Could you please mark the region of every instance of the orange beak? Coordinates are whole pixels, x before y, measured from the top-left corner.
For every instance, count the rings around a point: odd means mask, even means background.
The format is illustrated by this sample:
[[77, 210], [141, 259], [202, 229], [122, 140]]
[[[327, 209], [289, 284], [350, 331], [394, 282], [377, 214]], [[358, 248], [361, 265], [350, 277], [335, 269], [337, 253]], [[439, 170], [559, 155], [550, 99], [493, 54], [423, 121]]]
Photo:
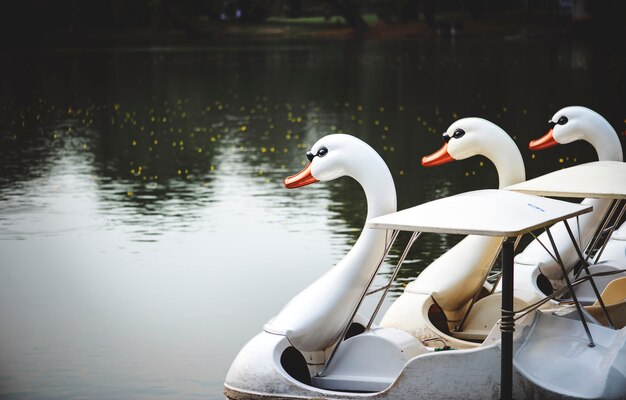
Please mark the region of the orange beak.
[[284, 183], [285, 187], [289, 189], [297, 188], [299, 187], [308, 185], [319, 181], [313, 177], [311, 173], [311, 163], [309, 163], [304, 169], [297, 174], [285, 178]]
[[436, 152], [430, 155], [422, 157], [422, 165], [426, 167], [436, 166], [450, 162], [455, 160], [448, 152], [448, 144], [444, 142], [444, 145]]
[[529, 143], [529, 150], [540, 150], [552, 147], [558, 144], [553, 136], [553, 129], [550, 129], [545, 135], [538, 139], [534, 140]]

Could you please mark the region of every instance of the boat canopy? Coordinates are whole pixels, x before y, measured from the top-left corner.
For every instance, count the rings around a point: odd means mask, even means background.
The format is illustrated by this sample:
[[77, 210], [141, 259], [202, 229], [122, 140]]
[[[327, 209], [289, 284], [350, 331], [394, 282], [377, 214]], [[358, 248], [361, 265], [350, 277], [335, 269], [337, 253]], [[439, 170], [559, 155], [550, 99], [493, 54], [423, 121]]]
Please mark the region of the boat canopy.
[[522, 235], [561, 220], [569, 218], [592, 211], [592, 206], [577, 204], [510, 191], [493, 189], [474, 191], [440, 199], [397, 212], [368, 220], [367, 227], [380, 229], [459, 234], [467, 234], [502, 237], [513, 237]]
[[626, 163], [617, 161], [597, 161], [566, 168], [523, 182], [504, 188], [508, 190], [543, 196], [549, 196], [579, 198], [597, 198], [626, 199]]

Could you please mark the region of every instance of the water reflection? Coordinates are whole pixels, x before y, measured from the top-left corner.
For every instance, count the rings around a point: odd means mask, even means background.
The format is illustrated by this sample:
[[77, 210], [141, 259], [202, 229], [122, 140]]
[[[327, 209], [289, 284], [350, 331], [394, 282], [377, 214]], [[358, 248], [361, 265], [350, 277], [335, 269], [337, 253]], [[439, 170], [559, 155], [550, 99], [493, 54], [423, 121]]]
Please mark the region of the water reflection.
[[[0, 114], [0, 255], [0, 317], [5, 322], [0, 329], [0, 394], [19, 398], [202, 397], [219, 398], [224, 374], [236, 351], [294, 295], [338, 261], [351, 247], [364, 225], [367, 205], [359, 184], [346, 178], [287, 192], [281, 184], [284, 177], [302, 169], [307, 149], [319, 138], [334, 131], [354, 134], [372, 145], [388, 163], [396, 184], [399, 209], [471, 189], [497, 187], [496, 171], [486, 159], [478, 158], [430, 169], [420, 167], [420, 157], [441, 147], [441, 133], [455, 119], [476, 115], [495, 121], [512, 135], [521, 148], [529, 177], [596, 158], [589, 145], [578, 143], [531, 155], [525, 144], [544, 133], [544, 123], [561, 105], [580, 103], [598, 110], [623, 132], [624, 54], [601, 44], [564, 41], [414, 42], [239, 44], [204, 48], [91, 52], [63, 50], [3, 57]], [[415, 245], [392, 290], [392, 299], [431, 261], [459, 240], [456, 236], [424, 235]], [[387, 278], [400, 250], [394, 250], [378, 281]]]

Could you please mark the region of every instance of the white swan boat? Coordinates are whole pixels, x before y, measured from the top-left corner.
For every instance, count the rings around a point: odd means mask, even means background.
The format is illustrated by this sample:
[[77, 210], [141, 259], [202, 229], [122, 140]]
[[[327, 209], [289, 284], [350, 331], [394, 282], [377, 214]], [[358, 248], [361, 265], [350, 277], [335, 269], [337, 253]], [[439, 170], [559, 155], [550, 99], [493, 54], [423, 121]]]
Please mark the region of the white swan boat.
[[[317, 142], [308, 156], [313, 162], [299, 174], [286, 180], [287, 185], [294, 187], [347, 174], [354, 177], [363, 185], [368, 201], [368, 225], [383, 229], [365, 229], [354, 248], [339, 264], [295, 298], [244, 347], [231, 366], [225, 382], [225, 393], [230, 399], [267, 398], [402, 398], [419, 396], [425, 398], [498, 398], [501, 389], [518, 397], [554, 396], [586, 398], [620, 398], [626, 391], [625, 331], [607, 328], [596, 323], [583, 324], [565, 310], [560, 311], [565, 317], [530, 308], [525, 317], [517, 320], [517, 331], [511, 340], [511, 313], [505, 315], [504, 353], [510, 355], [512, 339], [517, 344], [512, 368], [510, 356], [503, 357], [504, 374], [500, 373], [500, 337], [498, 327], [488, 312], [489, 332], [485, 340], [468, 348], [436, 353], [433, 343], [442, 340], [436, 333], [429, 339], [395, 327], [373, 326], [373, 318], [365, 319], [357, 312], [364, 296], [369, 293], [386, 293], [387, 287], [375, 290], [369, 287], [399, 229], [490, 235], [505, 246], [508, 260], [512, 260], [511, 241], [502, 237], [514, 236], [553, 222], [589, 211], [591, 207], [503, 191], [482, 191], [440, 200], [413, 208], [414, 217], [404, 219], [407, 210], [395, 214], [395, 191], [388, 171], [377, 154], [363, 142], [345, 135], [331, 135]], [[520, 308], [517, 303], [510, 304], [513, 293], [508, 276], [503, 294], [487, 296], [473, 307], [478, 316], [491, 309], [499, 311], [499, 301], [507, 300], [504, 309]], [[394, 194], [393, 200], [381, 201], [377, 188], [381, 186]], [[556, 371], [557, 364], [566, 378], [544, 375], [541, 371]], [[376, 173], [369, 179], [363, 165], [386, 171]], [[587, 347], [588, 341], [595, 340], [595, 347]], [[516, 222], [515, 229], [505, 223]], [[617, 191], [626, 195], [626, 187]], [[391, 216], [375, 218], [387, 212]]]

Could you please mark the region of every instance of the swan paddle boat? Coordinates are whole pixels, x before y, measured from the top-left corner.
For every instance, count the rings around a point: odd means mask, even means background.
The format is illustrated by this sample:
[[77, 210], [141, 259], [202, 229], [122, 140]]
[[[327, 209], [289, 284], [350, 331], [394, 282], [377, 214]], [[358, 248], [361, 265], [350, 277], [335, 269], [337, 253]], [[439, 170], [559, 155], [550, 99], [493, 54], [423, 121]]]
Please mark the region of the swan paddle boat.
[[[232, 364], [225, 381], [225, 395], [232, 399], [311, 398], [460, 398], [537, 397], [620, 398], [626, 391], [625, 329], [618, 331], [587, 321], [582, 307], [539, 312], [542, 302], [519, 308], [514, 303], [512, 279], [514, 237], [590, 211], [592, 207], [508, 191], [497, 190], [472, 192], [438, 200], [396, 213], [393, 181], [383, 161], [366, 143], [346, 135], [330, 135], [318, 141], [307, 155], [311, 163], [300, 173], [285, 180], [286, 187], [296, 187], [345, 175], [353, 176], [363, 186], [368, 202], [368, 223], [354, 247], [342, 261], [297, 296], [242, 349]], [[432, 341], [442, 341], [436, 336], [426, 339], [394, 327], [373, 324], [390, 284], [375, 289], [372, 285], [379, 268], [400, 231], [411, 231], [412, 235], [391, 278], [395, 278], [410, 247], [422, 232], [468, 234], [478, 237], [496, 237], [503, 248], [503, 290], [498, 298], [504, 313], [485, 339], [471, 348], [452, 349], [444, 345], [436, 350]], [[377, 306], [367, 319], [360, 310], [364, 297], [379, 294], [380, 298]], [[390, 194], [386, 201], [379, 198]]]
[[[388, 309], [380, 322], [380, 326], [396, 328], [405, 331], [422, 340], [431, 340], [433, 346], [448, 346], [456, 348], [467, 348], [478, 347], [488, 336], [500, 315], [501, 294], [495, 291], [495, 285], [489, 283], [487, 279], [501, 249], [503, 238], [477, 235], [469, 235], [430, 264], [407, 286], [402, 294]], [[439, 151], [425, 158], [424, 164], [430, 166], [482, 154], [489, 158], [497, 168], [500, 188], [524, 181], [525, 173], [523, 160], [515, 143], [500, 127], [486, 120], [478, 118], [467, 118], [453, 123], [444, 135], [445, 143]], [[542, 292], [527, 290], [516, 290], [515, 303], [517, 308], [525, 307], [545, 297]]]
[[[598, 156], [599, 161], [623, 162], [623, 150], [617, 133], [606, 119], [596, 112], [588, 108], [580, 106], [569, 106], [557, 111], [549, 121], [550, 129], [544, 136], [529, 143], [529, 149], [534, 150], [542, 150], [561, 144], [565, 144], [580, 140], [585, 141], [592, 145]], [[617, 198], [610, 197], [598, 199], [585, 198], [582, 202], [593, 206], [594, 210], [592, 214], [582, 217], [580, 222], [583, 227], [580, 239], [582, 244], [587, 244], [589, 254], [592, 258], [593, 263], [598, 264], [603, 260], [608, 263], [626, 268], [626, 224], [622, 224], [624, 215], [623, 206]], [[542, 269], [546, 269], [544, 274], [552, 281], [554, 289], [563, 286], [562, 276], [552, 274], [548, 261], [543, 261]], [[526, 262], [534, 257], [539, 250], [538, 243], [534, 243], [534, 248], [527, 248], [519, 257], [519, 262]], [[555, 180], [554, 184], [568, 185], [566, 179], [577, 179], [576, 176], [551, 177]], [[606, 179], [609, 185], [613, 179], [621, 179], [611, 175], [602, 175], [606, 171], [598, 171], [597, 179]], [[577, 259], [576, 255], [571, 250], [564, 256], [572, 259]], [[571, 272], [573, 263], [566, 259], [567, 271]], [[563, 231], [563, 225], [559, 224], [557, 229]], [[588, 173], [592, 172], [592, 168], [584, 170]], [[561, 182], [555, 182], [560, 178], [565, 180]], [[581, 197], [573, 195], [568, 197]], [[566, 193], [576, 192], [571, 190]]]

